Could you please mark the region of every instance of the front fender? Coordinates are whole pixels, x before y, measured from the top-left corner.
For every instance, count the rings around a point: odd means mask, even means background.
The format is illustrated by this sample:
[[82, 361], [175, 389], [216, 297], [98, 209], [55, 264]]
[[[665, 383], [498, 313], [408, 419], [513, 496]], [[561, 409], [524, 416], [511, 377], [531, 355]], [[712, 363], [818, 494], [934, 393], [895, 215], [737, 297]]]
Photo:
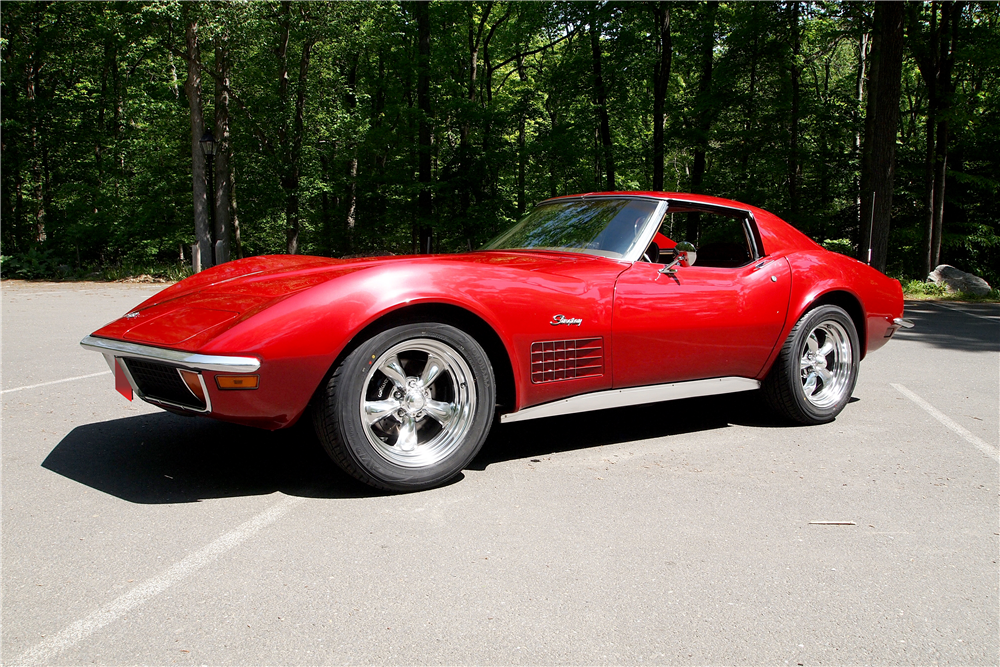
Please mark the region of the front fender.
[[[339, 355], [368, 327], [402, 309], [423, 304], [441, 304], [459, 308], [481, 320], [497, 334], [510, 361], [515, 387], [515, 409], [577, 393], [611, 387], [610, 343], [607, 347], [606, 372], [600, 377], [537, 386], [530, 381], [532, 342], [540, 339], [602, 337], [609, 341], [614, 278], [625, 266], [612, 262], [591, 262], [542, 271], [516, 266], [486, 266], [440, 259], [373, 264], [294, 295], [275, 304], [221, 333], [199, 351], [204, 354], [247, 354], [261, 358], [263, 379], [270, 367], [283, 372], [268, 381], [280, 387], [283, 414], [293, 414], [296, 420]], [[556, 327], [550, 324], [555, 313], [583, 320], [579, 325]]]

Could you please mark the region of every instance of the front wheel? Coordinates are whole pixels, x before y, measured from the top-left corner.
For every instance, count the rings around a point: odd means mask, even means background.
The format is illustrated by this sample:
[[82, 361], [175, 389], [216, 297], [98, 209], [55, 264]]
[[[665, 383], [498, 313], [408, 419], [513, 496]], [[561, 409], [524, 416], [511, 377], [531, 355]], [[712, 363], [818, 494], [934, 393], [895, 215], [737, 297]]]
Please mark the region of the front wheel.
[[479, 344], [468, 334], [452, 326], [435, 323], [403, 325], [380, 333], [364, 342], [343, 360], [319, 395], [314, 418], [318, 436], [333, 460], [352, 476], [376, 488], [399, 491], [413, 491], [437, 486], [456, 476], [473, 459], [485, 440], [492, 421], [495, 399], [495, 383], [489, 359]]
[[857, 380], [860, 348], [858, 336], [853, 321], [843, 309], [833, 305], [822, 305], [804, 314], [790, 333], [763, 385], [764, 394], [771, 407], [787, 418], [803, 424], [818, 424], [830, 422], [840, 413], [849, 401]]

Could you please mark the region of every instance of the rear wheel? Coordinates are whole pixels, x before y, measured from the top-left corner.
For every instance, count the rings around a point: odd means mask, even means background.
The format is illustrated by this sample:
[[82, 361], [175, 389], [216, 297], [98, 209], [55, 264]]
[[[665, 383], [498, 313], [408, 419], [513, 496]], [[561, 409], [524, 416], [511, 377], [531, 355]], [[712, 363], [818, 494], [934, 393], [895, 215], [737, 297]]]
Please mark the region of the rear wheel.
[[792, 330], [763, 385], [764, 394], [772, 408], [789, 419], [805, 424], [819, 424], [831, 421], [840, 413], [849, 401], [857, 380], [860, 348], [856, 329], [849, 315], [841, 308], [831, 305], [823, 305], [805, 313]]
[[473, 338], [459, 329], [438, 322], [402, 325], [374, 336], [355, 349], [335, 371], [322, 392], [315, 413], [315, 428], [327, 452], [347, 473], [376, 488], [401, 491], [425, 489], [442, 484], [460, 473], [478, 452], [489, 431], [495, 403], [495, 383], [487, 355]]

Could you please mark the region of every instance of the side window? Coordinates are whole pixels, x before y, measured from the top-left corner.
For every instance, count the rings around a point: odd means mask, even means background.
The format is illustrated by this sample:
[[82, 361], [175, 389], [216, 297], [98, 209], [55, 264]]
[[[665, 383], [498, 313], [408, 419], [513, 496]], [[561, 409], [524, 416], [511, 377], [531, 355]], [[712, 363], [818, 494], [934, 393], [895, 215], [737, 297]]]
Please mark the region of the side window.
[[668, 209], [660, 232], [676, 241], [689, 241], [696, 246], [698, 266], [729, 268], [741, 267], [751, 262], [755, 257], [753, 241], [748, 234], [746, 222], [741, 213], [729, 215], [712, 210], [700, 209], [691, 206], [675, 205]]
[[697, 264], [703, 266], [728, 268], [746, 265], [754, 259], [743, 219], [709, 213], [701, 213], [697, 247]]

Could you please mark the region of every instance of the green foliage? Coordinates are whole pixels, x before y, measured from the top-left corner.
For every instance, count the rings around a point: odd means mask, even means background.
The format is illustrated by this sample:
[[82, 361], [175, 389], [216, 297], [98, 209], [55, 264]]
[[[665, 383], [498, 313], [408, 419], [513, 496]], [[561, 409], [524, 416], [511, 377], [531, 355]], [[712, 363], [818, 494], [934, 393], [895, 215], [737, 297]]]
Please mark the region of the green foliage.
[[171, 282], [180, 280], [192, 274], [190, 264], [144, 262], [129, 260], [101, 265], [92, 264], [75, 267], [61, 263], [57, 255], [51, 250], [42, 250], [32, 247], [28, 252], [11, 256], [0, 256], [0, 274], [4, 279], [45, 280], [87, 280], [120, 281], [138, 277], [140, 282]]
[[[652, 3], [430, 2], [429, 115], [422, 113], [417, 100], [420, 71], [416, 4], [396, 2], [284, 3], [44, 3], [5, 1], [2, 18], [2, 238], [4, 275], [45, 276], [113, 275], [175, 265], [193, 242], [190, 109], [185, 91], [184, 16], [198, 20], [205, 116], [210, 124], [215, 111], [215, 44], [226, 45], [231, 63], [231, 159], [244, 255], [284, 252], [290, 210], [299, 211], [301, 251], [335, 256], [413, 252], [418, 226], [432, 226], [435, 251], [449, 252], [478, 247], [520, 218], [525, 208], [550, 196], [605, 189], [607, 169], [597, 137], [594, 62], [590, 31], [597, 27], [617, 189], [652, 187], [653, 85], [657, 30]], [[862, 234], [857, 205], [865, 84], [858, 95], [862, 44], [870, 44], [872, 2], [801, 2], [797, 27], [788, 2], [720, 2], [708, 27], [708, 4], [670, 2], [672, 61], [665, 105], [665, 189], [690, 192], [697, 146], [707, 146], [703, 191], [768, 208], [834, 251], [852, 255]], [[968, 3], [959, 27], [942, 261], [1000, 282], [1000, 4]], [[905, 55], [889, 265], [896, 273], [918, 277], [923, 258], [927, 91], [910, 52]], [[431, 124], [431, 183], [418, 182], [419, 128], [422, 120]], [[707, 26], [715, 38], [709, 90], [698, 94], [705, 72], [700, 48]], [[419, 220], [418, 199], [422, 186], [432, 194], [432, 219]], [[298, 92], [303, 99], [301, 135], [296, 133]]]
[[1000, 289], [992, 288], [987, 295], [982, 296], [966, 293], [949, 293], [943, 285], [917, 280], [909, 280], [905, 279], [901, 281], [904, 294], [904, 298], [918, 300], [943, 300], [985, 302], [994, 303], [1000, 301]]
[[849, 239], [828, 239], [822, 242], [822, 246], [827, 250], [854, 257], [855, 253], [854, 247]]
[[901, 280], [905, 298], [946, 297], [948, 293], [944, 286], [939, 284], [911, 279], [912, 280]]
[[14, 256], [0, 256], [0, 273], [6, 278], [34, 279], [47, 278], [60, 275], [64, 276], [69, 273], [69, 267], [60, 266], [57, 259], [51, 250], [40, 250], [33, 246], [27, 252]]

